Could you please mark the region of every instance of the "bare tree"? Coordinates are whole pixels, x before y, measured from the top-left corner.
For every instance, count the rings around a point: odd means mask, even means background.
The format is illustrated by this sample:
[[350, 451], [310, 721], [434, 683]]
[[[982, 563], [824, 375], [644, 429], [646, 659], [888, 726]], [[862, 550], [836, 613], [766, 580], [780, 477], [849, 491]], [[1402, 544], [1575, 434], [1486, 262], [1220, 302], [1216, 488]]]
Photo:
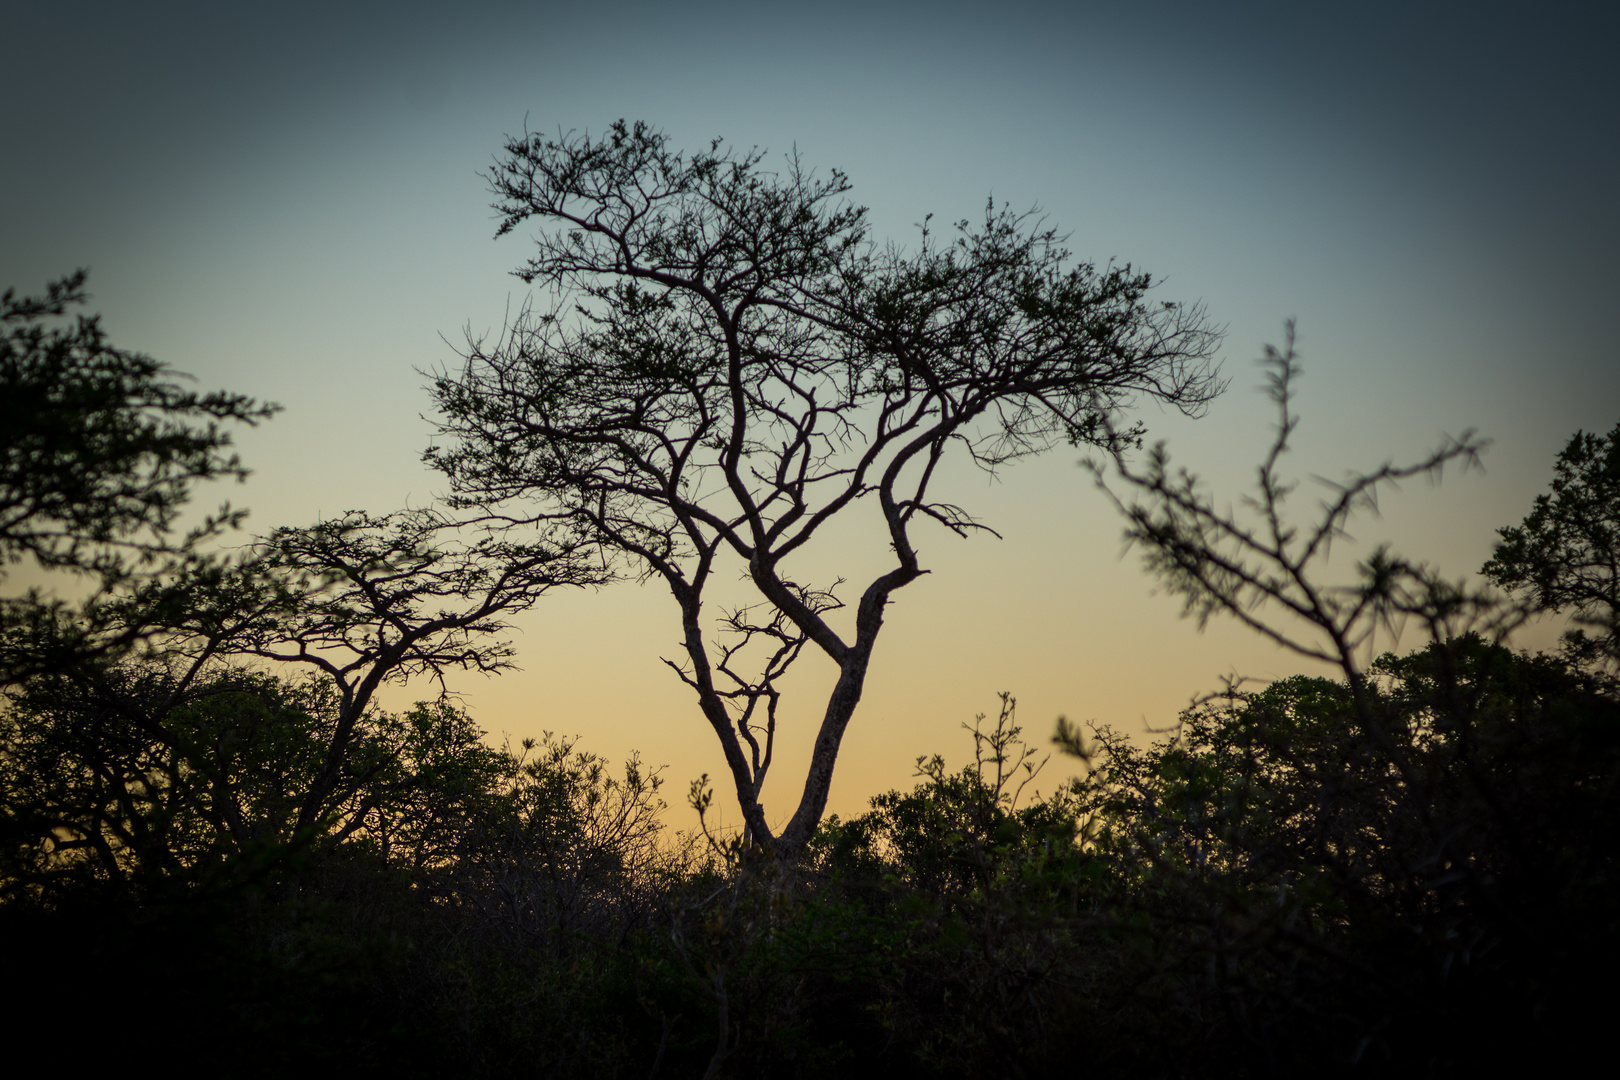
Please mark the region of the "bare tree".
[[[1299, 485], [1280, 473], [1300, 418], [1293, 410], [1293, 381], [1301, 373], [1294, 347], [1294, 326], [1288, 323], [1284, 350], [1266, 347], [1267, 392], [1279, 412], [1275, 435], [1257, 472], [1257, 492], [1242, 499], [1243, 512], [1222, 511], [1196, 475], [1184, 469], [1172, 469], [1165, 445], [1154, 446], [1141, 466], [1117, 452], [1110, 462], [1087, 462], [1100, 487], [1127, 521], [1126, 540], [1140, 547], [1147, 569], [1184, 600], [1184, 612], [1204, 624], [1215, 614], [1227, 615], [1287, 650], [1341, 670], [1354, 693], [1365, 685], [1365, 668], [1380, 634], [1393, 637], [1407, 619], [1419, 622], [1435, 642], [1487, 627], [1500, 639], [1515, 620], [1502, 621], [1496, 596], [1442, 578], [1432, 568], [1401, 558], [1382, 545], [1357, 564], [1354, 584], [1325, 585], [1320, 579], [1335, 543], [1350, 540], [1349, 523], [1357, 513], [1377, 512], [1379, 493], [1417, 476], [1438, 480], [1446, 466], [1477, 467], [1486, 442], [1469, 429], [1415, 463], [1398, 466], [1391, 462], [1339, 482], [1316, 478], [1324, 490], [1316, 519], [1305, 527], [1290, 521], [1286, 504]], [[1106, 486], [1109, 466], [1138, 500], [1127, 503]]]
[[[551, 305], [526, 306], [493, 344], [470, 339], [463, 369], [433, 379], [445, 441], [426, 456], [453, 481], [453, 503], [517, 527], [559, 522], [595, 542], [623, 570], [664, 581], [681, 611], [685, 656], [675, 665], [722, 744], [750, 839], [789, 859], [809, 840], [825, 807], [839, 746], [858, 703], [888, 600], [924, 572], [913, 543], [913, 525], [926, 519], [962, 536], [984, 525], [934, 494], [941, 462], [951, 448], [987, 471], [1066, 442], [1113, 446], [1141, 435], [1116, 417], [1144, 397], [1196, 415], [1222, 387], [1210, 363], [1219, 335], [1199, 308], [1147, 302], [1150, 277], [1127, 266], [1072, 264], [1059, 236], [1036, 217], [990, 206], [982, 226], [958, 223], [954, 240], [941, 243], [925, 224], [917, 251], [875, 245], [839, 171], [820, 179], [791, 155], [780, 173], [765, 169], [761, 151], [678, 153], [660, 131], [619, 121], [600, 139], [574, 134], [512, 138], [489, 174], [504, 234], [534, 221], [536, 252], [516, 274], [551, 291]], [[778, 682], [807, 645], [838, 666], [797, 807], [778, 833], [759, 800], [774, 742]], [[863, 500], [877, 504], [893, 565], [865, 585], [855, 606], [852, 634], [833, 628], [836, 583], [804, 581], [787, 566], [834, 518]], [[727, 558], [742, 563], [759, 603], [721, 617], [719, 645], [701, 616], [706, 591]]]
[[[1355, 565], [1356, 581], [1333, 585], [1322, 580], [1335, 542], [1349, 541], [1349, 523], [1356, 514], [1377, 511], [1379, 493], [1413, 477], [1439, 478], [1446, 466], [1476, 467], [1487, 443], [1470, 430], [1446, 439], [1426, 457], [1408, 465], [1389, 464], [1336, 482], [1317, 478], [1325, 490], [1315, 520], [1301, 526], [1289, 518], [1287, 502], [1298, 486], [1279, 471], [1300, 419], [1293, 409], [1293, 381], [1300, 373], [1291, 322], [1284, 350], [1266, 347], [1268, 392], [1279, 413], [1275, 436], [1257, 472], [1257, 493], [1244, 498], [1241, 511], [1223, 510], [1194, 473], [1173, 469], [1163, 443], [1155, 446], [1140, 467], [1116, 452], [1113, 473], [1135, 498], [1128, 503], [1107, 487], [1107, 463], [1089, 462], [1099, 484], [1126, 519], [1126, 541], [1140, 547], [1147, 567], [1203, 626], [1213, 614], [1230, 617], [1294, 654], [1337, 668], [1345, 678], [1357, 727], [1398, 777], [1409, 799], [1407, 809], [1429, 834], [1438, 854], [1430, 863], [1455, 868], [1484, 897], [1486, 878], [1457, 843], [1457, 828], [1434, 810], [1434, 781], [1397, 736], [1404, 722], [1380, 701], [1368, 671], [1380, 637], [1392, 642], [1406, 622], [1417, 622], [1433, 644], [1444, 646], [1479, 633], [1499, 643], [1523, 620], [1523, 612], [1501, 604], [1499, 595], [1444, 578], [1431, 567], [1404, 559], [1381, 544]], [[1072, 749], [1080, 746], [1075, 729], [1060, 723], [1057, 742]], [[1223, 700], [1238, 701], [1244, 696], [1229, 684]]]

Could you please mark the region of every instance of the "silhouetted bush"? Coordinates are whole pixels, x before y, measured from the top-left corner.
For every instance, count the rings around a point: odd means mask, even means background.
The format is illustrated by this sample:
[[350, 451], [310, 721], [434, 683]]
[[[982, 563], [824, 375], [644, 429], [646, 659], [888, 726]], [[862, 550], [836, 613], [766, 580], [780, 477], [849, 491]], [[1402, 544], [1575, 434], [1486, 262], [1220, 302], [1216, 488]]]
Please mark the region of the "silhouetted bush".
[[[1362, 728], [1345, 682], [1298, 676], [1252, 692], [1235, 687], [1186, 711], [1172, 737], [1146, 748], [1097, 730], [1087, 776], [1030, 796], [1036, 765], [1011, 708], [974, 730], [975, 761], [957, 772], [928, 757], [911, 792], [888, 792], [854, 820], [829, 819], [796, 865], [734, 842], [708, 850], [662, 832], [657, 776], [633, 762], [617, 773], [567, 739], [493, 750], [465, 716], [437, 706], [369, 720], [354, 813], [339, 811], [313, 836], [288, 830], [286, 811], [319, 737], [320, 698], [295, 685], [249, 676], [164, 717], [208, 753], [202, 771], [160, 769], [162, 753], [114, 721], [110, 705], [143, 685], [127, 665], [106, 670], [107, 686], [38, 679], [5, 709], [6, 857], [0, 925], [13, 976], [41, 989], [18, 1023], [89, 1008], [104, 1060], [122, 1060], [130, 1033], [189, 1016], [188, 1061], [219, 1075], [276, 1075], [315, 1064], [400, 1075], [658, 1075], [820, 1076], [880, 1067], [898, 1076], [1068, 1075], [1080, 1059], [1097, 1075], [1249, 1076], [1285, 1069], [1456, 1074], [1491, 1060], [1540, 1059], [1588, 1044], [1604, 1029], [1588, 975], [1614, 961], [1617, 878], [1613, 792], [1620, 765], [1620, 710], [1604, 682], [1560, 657], [1527, 656], [1469, 635], [1369, 667], [1370, 706], [1423, 781], [1412, 789]], [[239, 844], [213, 798], [212, 778], [228, 776], [241, 820], [258, 823], [263, 846]]]

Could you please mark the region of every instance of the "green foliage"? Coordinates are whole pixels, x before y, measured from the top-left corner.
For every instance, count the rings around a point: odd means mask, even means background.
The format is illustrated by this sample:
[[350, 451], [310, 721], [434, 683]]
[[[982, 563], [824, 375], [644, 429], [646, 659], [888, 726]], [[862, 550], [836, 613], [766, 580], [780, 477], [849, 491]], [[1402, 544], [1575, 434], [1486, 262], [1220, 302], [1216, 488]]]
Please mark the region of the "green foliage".
[[1556, 612], [1569, 611], [1575, 624], [1565, 635], [1565, 647], [1583, 663], [1599, 662], [1620, 671], [1620, 425], [1605, 436], [1578, 431], [1557, 457], [1550, 492], [1537, 496], [1530, 513], [1520, 525], [1499, 529], [1500, 540], [1481, 572], [1500, 587], [1522, 593], [1536, 608]]

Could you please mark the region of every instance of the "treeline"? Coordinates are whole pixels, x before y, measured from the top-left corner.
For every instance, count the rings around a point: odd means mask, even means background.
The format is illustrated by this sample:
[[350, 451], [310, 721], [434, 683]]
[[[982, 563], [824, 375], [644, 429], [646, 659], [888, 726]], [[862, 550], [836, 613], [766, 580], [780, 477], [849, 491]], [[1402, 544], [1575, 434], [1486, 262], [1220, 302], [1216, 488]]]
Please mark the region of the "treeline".
[[33, 678], [10, 700], [0, 732], [5, 815], [0, 914], [19, 1029], [71, 1035], [74, 1060], [162, 1062], [169, 1071], [255, 1076], [318, 1067], [403, 1075], [827, 1075], [880, 1068], [903, 1075], [1259, 1075], [1285, 1069], [1452, 1074], [1517, 1057], [1528, 1066], [1596, 1043], [1609, 1003], [1594, 981], [1615, 961], [1620, 713], [1610, 684], [1558, 657], [1528, 656], [1470, 636], [1374, 664], [1371, 702], [1417, 786], [1361, 730], [1345, 683], [1299, 676], [1251, 693], [1235, 689], [1185, 712], [1174, 735], [1146, 749], [1104, 728], [1089, 739], [1092, 771], [1045, 797], [1019, 797], [1036, 761], [1020, 738], [1011, 703], [974, 733], [976, 762], [956, 771], [926, 759], [914, 790], [881, 795], [861, 817], [825, 822], [805, 859], [786, 867], [724, 839], [668, 835], [656, 773], [633, 761], [616, 770], [564, 738], [495, 749], [467, 716], [444, 703], [364, 718], [339, 805], [302, 830], [296, 810], [316, 776], [335, 708], [318, 684], [223, 670], [175, 701], [160, 665], [129, 661]]

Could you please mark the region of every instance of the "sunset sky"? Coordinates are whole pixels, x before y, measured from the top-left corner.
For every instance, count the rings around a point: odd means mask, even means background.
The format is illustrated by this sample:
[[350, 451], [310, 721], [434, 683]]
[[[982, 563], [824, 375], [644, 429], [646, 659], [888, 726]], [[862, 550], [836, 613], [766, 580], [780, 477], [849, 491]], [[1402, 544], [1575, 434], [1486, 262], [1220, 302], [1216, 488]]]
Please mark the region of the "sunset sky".
[[[1595, 5], [1177, 4], [550, 4], [378, 5], [30, 4], [7, 17], [0, 189], [0, 285], [27, 291], [82, 265], [111, 338], [216, 386], [282, 403], [285, 413], [237, 441], [254, 475], [243, 487], [199, 494], [251, 507], [253, 531], [353, 510], [429, 505], [446, 485], [419, 462], [433, 431], [422, 372], [453, 362], [464, 334], [494, 330], [526, 290], [509, 272], [527, 255], [522, 235], [498, 241], [482, 174], [508, 132], [601, 129], [617, 118], [647, 119], [693, 149], [716, 137], [846, 171], [880, 238], [910, 244], [925, 213], [947, 222], [982, 214], [986, 198], [1043, 211], [1080, 259], [1128, 261], [1162, 279], [1159, 299], [1202, 302], [1227, 332], [1221, 358], [1232, 388], [1197, 422], [1144, 410], [1149, 430], [1235, 502], [1270, 436], [1255, 357], [1298, 319], [1303, 427], [1289, 469], [1308, 479], [1412, 458], [1470, 427], [1493, 440], [1483, 471], [1408, 486], [1354, 532], [1465, 576], [1488, 556], [1496, 527], [1521, 520], [1575, 429], [1607, 431], [1620, 419], [1620, 261], [1619, 21]], [[1199, 632], [1120, 549], [1120, 522], [1067, 448], [989, 479], [965, 469], [950, 475], [953, 495], [1006, 538], [924, 536], [920, 552], [933, 573], [897, 596], [845, 749], [830, 809], [857, 812], [873, 792], [908, 783], [916, 755], [938, 751], [959, 763], [971, 747], [958, 726], [1013, 691], [1029, 735], [1044, 743], [1058, 714], [1134, 730], [1170, 724], [1186, 701], [1230, 673], [1273, 678], [1303, 667], [1231, 626]], [[687, 692], [659, 661], [678, 649], [676, 610], [657, 586], [627, 585], [546, 600], [518, 627], [521, 673], [459, 684], [478, 722], [498, 734], [571, 733], [616, 761], [636, 747], [680, 790], [698, 773], [724, 771], [718, 747]], [[790, 811], [831, 665], [801, 676], [766, 803], [774, 818]], [[828, 574], [870, 572], [885, 555], [883, 540], [861, 519], [824, 552]]]

